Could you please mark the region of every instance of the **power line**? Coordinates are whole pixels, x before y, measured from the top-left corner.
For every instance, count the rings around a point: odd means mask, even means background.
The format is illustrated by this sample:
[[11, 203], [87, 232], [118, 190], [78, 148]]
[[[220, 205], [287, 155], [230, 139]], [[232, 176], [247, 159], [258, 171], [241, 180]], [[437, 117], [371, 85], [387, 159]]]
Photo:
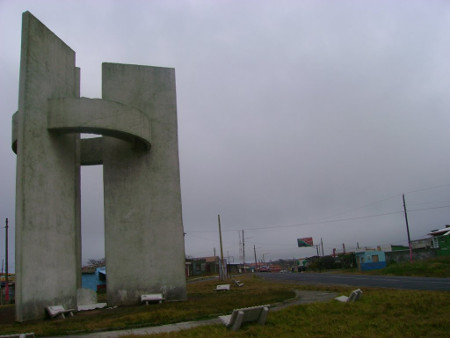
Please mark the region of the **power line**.
[[[300, 223], [283, 225], [272, 225], [260, 227], [252, 227], [254, 228], [247, 227], [244, 229], [249, 231], [256, 230], [267, 230], [285, 228], [303, 227], [303, 226], [324, 224], [344, 222], [349, 221], [353, 221], [370, 218], [400, 214], [404, 211], [393, 211], [388, 213], [369, 215], [344, 218], [333, 219], [325, 221], [320, 221]], [[409, 209], [408, 212], [414, 212], [430, 210], [441, 209], [446, 208], [450, 208], [450, 205], [445, 205], [443, 206], [426, 208], [418, 209]], [[187, 233], [204, 232], [214, 232], [211, 230], [203, 230], [205, 231], [197, 230], [192, 231], [188, 231]], [[236, 229], [228, 229], [221, 232], [227, 232], [236, 231]]]
[[[403, 213], [403, 211], [395, 211], [386, 213], [362, 216], [350, 217], [346, 218], [328, 219], [317, 221], [297, 223], [298, 224], [280, 225], [272, 225], [260, 227], [252, 227], [254, 228], [240, 226], [241, 230], [243, 228], [246, 230], [267, 230], [283, 228], [300, 227], [304, 226], [325, 224], [334, 223], [364, 219], [384, 216], [396, 214]], [[363, 208], [366, 208], [372, 205], [377, 204], [395, 197], [401, 196], [401, 194], [396, 194], [391, 196], [384, 198], [357, 208], [340, 214], [341, 215], [356, 211]], [[408, 194], [431, 190], [448, 186], [450, 186], [450, 183], [436, 186], [413, 190], [406, 192]], [[431, 207], [427, 208], [415, 209], [409, 209], [409, 212], [417, 212], [422, 211], [439, 209], [446, 208], [450, 207], [450, 204], [445, 206]], [[200, 232], [204, 233], [209, 232], [215, 232], [212, 230], [195, 230], [187, 232], [188, 234], [193, 233]], [[229, 232], [238, 230], [234, 228], [235, 229], [230, 229], [224, 230], [221, 232]]]
[[[260, 230], [275, 229], [293, 227], [307, 226], [310, 225], [324, 224], [340, 222], [352, 220], [356, 220], [370, 218], [395, 214], [402, 213], [402, 211], [396, 211], [380, 214], [371, 215], [354, 217], [337, 219], [331, 220], [300, 223], [285, 225], [275, 225], [260, 227], [246, 227], [245, 230]], [[228, 229], [221, 232], [227, 232], [236, 231], [236, 229]], [[210, 230], [202, 231], [198, 230], [193, 232], [213, 232]], [[190, 232], [186, 232], [189, 234]]]
[[[285, 228], [296, 227], [300, 227], [304, 226], [326, 224], [350, 221], [371, 218], [379, 217], [403, 213], [403, 211], [394, 211], [385, 213], [345, 218], [336, 219], [321, 221], [317, 221], [300, 223], [285, 225], [273, 225], [258, 227], [245, 227], [245, 229], [250, 231], [255, 230], [265, 230]], [[442, 206], [426, 208], [416, 209], [409, 209], [408, 212], [417, 212], [431, 210], [446, 208], [450, 208], [450, 204], [445, 206]], [[205, 233], [208, 232], [214, 232], [210, 230], [203, 231], [199, 230], [194, 230], [196, 231], [191, 231], [187, 232], [188, 234], [192, 233], [201, 232]], [[236, 231], [236, 229], [228, 229], [221, 232], [232, 232]]]
[[449, 186], [450, 186], [450, 183], [446, 184], [444, 184], [442, 185], [436, 186], [425, 188], [415, 190], [406, 192], [406, 194], [409, 194], [419, 192], [431, 190], [444, 187]]
[[407, 210], [410, 212], [422, 211], [431, 210], [437, 209], [448, 208], [450, 207], [450, 205], [446, 205], [448, 206], [431, 207], [429, 208], [415, 209], [411, 209]]
[[391, 212], [387, 213], [371, 215], [354, 217], [337, 219], [324, 221], [321, 221], [302, 223], [286, 225], [279, 225], [262, 227], [246, 228], [246, 230], [256, 230], [277, 229], [282, 228], [295, 227], [313, 225], [324, 224], [341, 222], [346, 221], [356, 220], [384, 216], [402, 213], [402, 211], [394, 211], [396, 212]]

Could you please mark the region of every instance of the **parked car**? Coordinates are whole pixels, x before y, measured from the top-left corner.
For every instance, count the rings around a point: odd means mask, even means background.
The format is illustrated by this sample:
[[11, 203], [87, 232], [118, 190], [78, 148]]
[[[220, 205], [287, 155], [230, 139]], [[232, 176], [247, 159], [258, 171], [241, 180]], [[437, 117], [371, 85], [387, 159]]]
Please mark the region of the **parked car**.
[[262, 266], [259, 268], [259, 272], [270, 272], [270, 267], [266, 266]]

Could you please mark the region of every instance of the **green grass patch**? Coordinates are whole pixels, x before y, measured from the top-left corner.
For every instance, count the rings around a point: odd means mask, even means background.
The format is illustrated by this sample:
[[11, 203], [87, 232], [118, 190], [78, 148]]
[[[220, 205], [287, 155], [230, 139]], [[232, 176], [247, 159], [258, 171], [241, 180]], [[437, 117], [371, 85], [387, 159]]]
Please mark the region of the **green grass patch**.
[[370, 271], [364, 273], [369, 274], [378, 274], [401, 276], [408, 276], [431, 277], [450, 277], [450, 255], [445, 257], [438, 257], [426, 260], [420, 261], [407, 262], [397, 263], [390, 263], [387, 267], [383, 269]]
[[448, 337], [450, 326], [448, 315], [450, 308], [450, 292], [438, 292], [370, 289], [364, 289], [364, 294], [360, 301], [353, 303], [341, 303], [333, 300], [325, 303], [316, 303], [292, 306], [278, 312], [270, 312], [265, 326], [260, 326], [253, 324], [246, 325], [240, 330], [236, 332], [229, 331], [222, 325], [214, 325], [199, 327], [185, 331], [154, 335], [151, 337], [279, 337], [439, 337]]
[[[161, 304], [156, 304], [118, 307], [114, 309], [103, 309], [77, 313], [74, 317], [63, 320], [58, 319], [50, 320], [40, 320], [17, 323], [12, 322], [0, 324], [0, 334], [5, 334], [21, 332], [34, 332], [37, 336], [69, 335], [100, 331], [116, 330], [148, 326], [155, 326], [179, 322], [212, 318], [231, 312], [235, 307], [244, 307], [261, 304], [273, 303], [294, 297], [294, 292], [285, 287], [279, 287], [275, 284], [261, 282], [259, 279], [245, 278], [245, 287], [239, 288], [235, 287], [226, 292], [218, 292], [214, 290], [217, 284], [217, 280], [203, 281], [188, 284], [188, 300], [177, 302], [165, 302]], [[0, 307], [0, 312], [9, 310], [9, 314], [15, 310], [11, 306], [8, 308]]]
[[[332, 337], [350, 336], [355, 337], [417, 337], [422, 336], [447, 337], [450, 330], [450, 322], [447, 317], [450, 312], [450, 292], [417, 291], [363, 288], [363, 297], [356, 303], [342, 303], [332, 300], [328, 302], [289, 306], [283, 310], [270, 312], [265, 327], [247, 323], [240, 331], [231, 332], [222, 325], [210, 325], [179, 332], [156, 335], [162, 337], [249, 337], [293, 337], [297, 336]], [[181, 302], [167, 302], [160, 304], [121, 307], [77, 313], [74, 317], [63, 320], [43, 320], [20, 323], [8, 323], [0, 324], [0, 334], [32, 332], [39, 336], [65, 335], [153, 326], [186, 321], [214, 318], [222, 314], [229, 314], [235, 308], [279, 302], [294, 297], [293, 289], [308, 290], [332, 291], [348, 295], [352, 289], [348, 287], [305, 285], [269, 282], [249, 274], [238, 277], [246, 286], [239, 288], [235, 287], [227, 292], [214, 292], [218, 280], [202, 281], [188, 284], [188, 300]], [[0, 307], [0, 312], [13, 310], [12, 306]]]

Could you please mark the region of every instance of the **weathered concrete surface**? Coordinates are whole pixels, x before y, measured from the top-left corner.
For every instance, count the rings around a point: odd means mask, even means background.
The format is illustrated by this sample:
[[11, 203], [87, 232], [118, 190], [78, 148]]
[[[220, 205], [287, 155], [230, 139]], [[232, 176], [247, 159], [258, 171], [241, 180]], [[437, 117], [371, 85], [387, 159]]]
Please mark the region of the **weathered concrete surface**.
[[147, 116], [137, 109], [131, 106], [112, 101], [101, 99], [77, 98], [59, 98], [49, 100], [48, 123], [48, 129], [66, 133], [91, 133], [111, 136], [133, 142], [142, 142], [146, 149], [150, 149], [151, 143], [151, 134], [150, 121]]
[[83, 305], [96, 304], [97, 302], [97, 294], [94, 290], [83, 288], [79, 288], [77, 291], [77, 305]]
[[162, 293], [169, 299], [186, 299], [186, 285], [184, 271], [184, 240], [182, 220], [180, 183], [178, 155], [176, 96], [174, 69], [131, 65], [103, 63], [102, 95], [104, 99], [116, 101], [136, 107], [147, 115], [151, 122], [152, 148], [148, 151], [131, 147], [126, 142], [108, 137], [104, 138], [103, 163], [104, 167], [105, 229], [105, 248], [107, 260], [108, 296], [108, 305], [139, 303], [140, 293]]
[[20, 321], [44, 317], [46, 305], [62, 304], [66, 308], [75, 308], [77, 284], [81, 280], [80, 258], [79, 188], [79, 160], [77, 150], [77, 135], [69, 135], [57, 136], [47, 131], [48, 99], [60, 97], [79, 97], [79, 71], [75, 66], [75, 52], [28, 12], [24, 12], [23, 17], [19, 99], [19, 110], [16, 117], [17, 154], [16, 193], [16, 308], [16, 319]]

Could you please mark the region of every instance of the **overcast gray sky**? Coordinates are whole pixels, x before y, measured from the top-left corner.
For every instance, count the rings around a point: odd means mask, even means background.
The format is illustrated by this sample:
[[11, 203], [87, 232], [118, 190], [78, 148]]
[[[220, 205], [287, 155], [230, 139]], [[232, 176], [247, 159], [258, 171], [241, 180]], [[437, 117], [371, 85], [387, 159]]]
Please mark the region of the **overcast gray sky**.
[[[81, 68], [81, 95], [87, 97], [101, 97], [101, 62], [112, 62], [171, 67], [176, 69], [182, 203], [187, 255], [198, 257], [220, 252], [217, 215], [221, 215], [225, 257], [240, 262], [239, 232], [245, 230], [246, 261], [254, 261], [253, 246], [259, 259], [303, 257], [315, 254], [315, 249], [297, 248], [296, 238], [313, 237], [316, 245], [323, 239], [325, 254], [330, 254], [333, 248], [352, 250], [358, 245], [408, 244], [402, 205], [402, 193], [405, 193], [412, 239], [425, 238], [430, 230], [444, 227], [450, 220], [450, 1], [316, 1], [81, 1], [24, 1], [0, 0], [0, 146], [1, 166], [0, 217], [10, 219], [10, 265], [14, 265], [15, 156], [11, 149], [11, 116], [17, 110], [22, 11], [28, 10], [76, 52], [77, 66]], [[104, 256], [101, 167], [82, 167], [83, 261]], [[4, 258], [4, 230], [0, 235], [0, 258]]]

